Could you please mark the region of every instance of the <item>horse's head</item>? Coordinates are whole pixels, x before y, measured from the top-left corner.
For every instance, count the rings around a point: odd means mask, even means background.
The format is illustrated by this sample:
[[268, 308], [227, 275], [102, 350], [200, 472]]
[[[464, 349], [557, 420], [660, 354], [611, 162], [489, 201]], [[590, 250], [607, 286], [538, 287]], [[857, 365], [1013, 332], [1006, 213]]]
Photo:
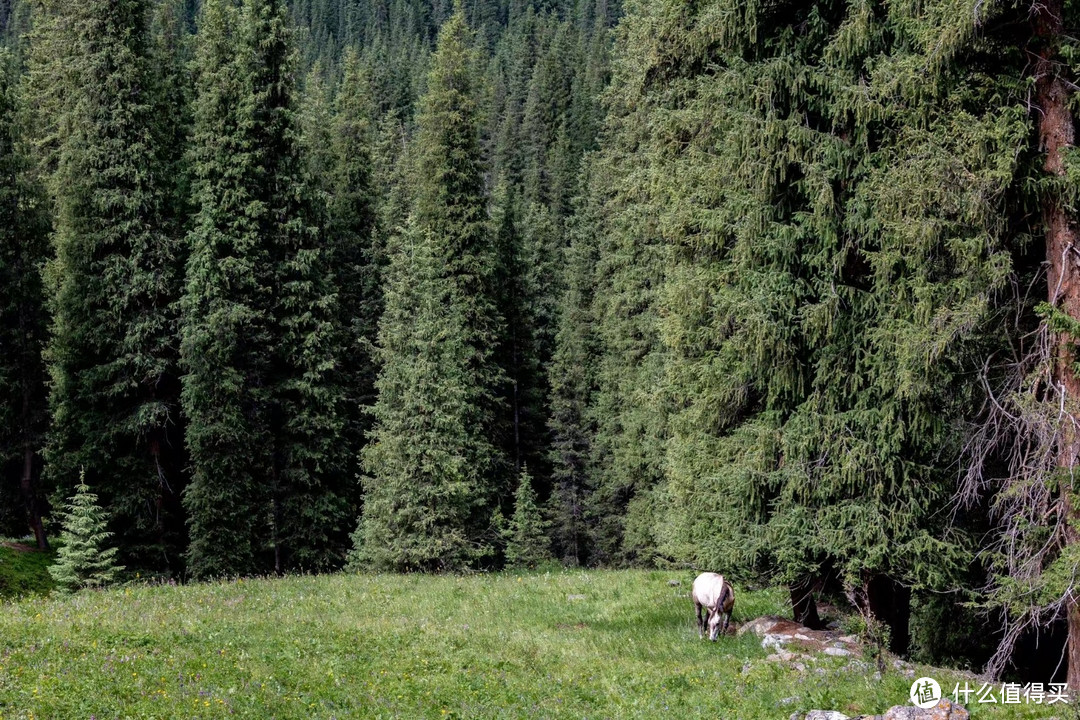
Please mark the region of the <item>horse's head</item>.
[[722, 605], [718, 603], [717, 607], [708, 611], [708, 619], [707, 623], [709, 640], [715, 642], [723, 626], [723, 621], [724, 613]]

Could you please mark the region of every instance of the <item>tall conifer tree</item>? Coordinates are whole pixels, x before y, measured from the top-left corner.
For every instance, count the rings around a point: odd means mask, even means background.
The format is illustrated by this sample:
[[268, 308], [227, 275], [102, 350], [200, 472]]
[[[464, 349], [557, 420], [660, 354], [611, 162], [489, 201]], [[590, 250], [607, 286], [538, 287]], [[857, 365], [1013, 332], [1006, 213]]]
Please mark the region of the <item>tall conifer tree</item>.
[[428, 91], [421, 101], [412, 174], [414, 199], [407, 229], [394, 240], [386, 285], [386, 306], [379, 333], [381, 367], [371, 443], [364, 449], [366, 503], [357, 536], [357, 562], [384, 568], [434, 570], [472, 565], [484, 555], [492, 499], [505, 480], [505, 469], [492, 441], [498, 402], [495, 392], [502, 380], [491, 354], [500, 332], [492, 298], [493, 250], [486, 217], [472, 40], [460, 10], [442, 28], [428, 81]]
[[[548, 508], [552, 521], [552, 537], [556, 552], [565, 563], [575, 566], [590, 563], [595, 555], [594, 531], [595, 518], [587, 515], [596, 476], [591, 465], [595, 429], [590, 411], [596, 383], [596, 365], [598, 353], [592, 312], [597, 246], [593, 233], [597, 223], [591, 212], [596, 207], [584, 204], [572, 220], [569, 245], [561, 255], [563, 270], [563, 288], [556, 312], [554, 347], [549, 373], [550, 383], [547, 421], [551, 440], [550, 463], [552, 470], [552, 485]], [[590, 186], [587, 174], [584, 187]]]
[[612, 107], [603, 138], [607, 145], [589, 170], [592, 183], [588, 189], [590, 231], [596, 234], [598, 245], [590, 313], [598, 349], [595, 368], [596, 388], [590, 399], [589, 422], [595, 425], [590, 462], [592, 491], [587, 499], [586, 514], [591, 520], [595, 560], [606, 563], [647, 561], [656, 553], [652, 532], [652, 492], [662, 479], [668, 429], [664, 387], [665, 359], [659, 328], [659, 292], [668, 266], [655, 215], [647, 210], [647, 190], [652, 180], [647, 156], [636, 151], [650, 127], [646, 108], [623, 102], [624, 98], [612, 91]]
[[28, 526], [33, 530], [39, 547], [45, 550], [47, 542], [42, 521], [44, 498], [38, 481], [40, 472], [40, 453], [47, 420], [45, 369], [41, 356], [46, 337], [47, 320], [40, 268], [48, 253], [48, 221], [45, 193], [31, 173], [26, 141], [21, 128], [16, 64], [8, 51], [0, 48], [0, 349], [0, 463], [3, 473], [4, 516], [11, 514], [10, 531], [22, 534]]
[[[792, 21], [793, 5], [752, 17], [736, 14], [702, 25], [711, 7], [632, 4], [618, 64], [614, 148], [634, 147], [633, 170], [621, 180], [619, 194], [641, 190], [636, 203], [615, 207], [614, 228], [626, 222], [628, 239], [649, 226], [662, 241], [666, 271], [656, 304], [664, 352], [662, 377], [673, 408], [656, 501], [666, 513], [655, 527], [664, 553], [712, 567], [739, 567], [791, 585], [793, 612], [806, 623], [816, 619], [806, 580], [826, 575], [840, 578], [864, 607], [892, 626], [893, 650], [906, 652], [909, 588], [947, 588], [971, 557], [937, 514], [955, 487], [944, 458], [958, 458], [959, 421], [974, 408], [970, 385], [959, 383], [999, 320], [990, 298], [1005, 287], [1012, 265], [1002, 213], [1025, 132], [1015, 106], [969, 108], [965, 99], [973, 86], [1008, 97], [1010, 85], [984, 72], [978, 57], [964, 59], [928, 84], [910, 71], [962, 35], [950, 21], [922, 16], [915, 4], [896, 4], [881, 16], [852, 6], [849, 15], [824, 2]], [[870, 65], [875, 81], [861, 92]], [[912, 36], [893, 44], [900, 27]]]
[[197, 576], [333, 566], [343, 549], [345, 501], [329, 470], [341, 429], [334, 408], [341, 402], [334, 381], [334, 296], [313, 199], [304, 178], [293, 105], [292, 51], [282, 3], [272, 0], [247, 0], [238, 8], [223, 0], [204, 3], [198, 59], [195, 140], [197, 220], [191, 236], [183, 322], [184, 406], [191, 423], [187, 435], [194, 475], [183, 500], [189, 513], [191, 571]]
[[48, 474], [60, 497], [71, 494], [81, 466], [100, 493], [129, 563], [174, 567], [175, 542], [165, 536], [170, 523], [166, 499], [179, 482], [175, 448], [179, 447], [176, 315], [181, 247], [166, 225], [169, 190], [161, 155], [148, 47], [148, 5], [141, 0], [41, 4], [42, 26], [58, 33], [49, 47], [61, 56], [35, 62], [35, 71], [55, 84], [52, 95], [61, 133], [54, 136], [52, 189], [56, 202], [55, 239], [56, 257], [49, 268], [53, 321], [48, 357], [52, 379], [52, 428], [47, 450]]
[[[385, 252], [376, 235], [376, 196], [372, 150], [375, 138], [373, 125], [374, 103], [369, 72], [355, 52], [347, 51], [343, 61], [343, 74], [335, 101], [331, 132], [332, 166], [327, 219], [328, 242], [338, 290], [337, 330], [342, 333], [340, 363], [345, 441], [342, 445], [342, 470], [353, 489], [359, 490], [359, 456], [372, 421], [367, 410], [375, 401], [376, 360], [374, 352], [382, 306], [381, 276], [385, 263]], [[360, 506], [353, 504], [354, 515]]]

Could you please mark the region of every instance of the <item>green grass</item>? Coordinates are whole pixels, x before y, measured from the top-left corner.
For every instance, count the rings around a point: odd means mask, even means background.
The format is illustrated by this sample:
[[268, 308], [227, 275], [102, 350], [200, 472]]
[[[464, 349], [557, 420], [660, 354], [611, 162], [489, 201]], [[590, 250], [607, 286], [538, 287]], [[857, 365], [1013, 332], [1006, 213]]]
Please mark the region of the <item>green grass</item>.
[[[820, 708], [876, 714], [906, 701], [911, 680], [893, 671], [879, 681], [847, 668], [842, 658], [825, 658], [805, 673], [767, 661], [756, 636], [726, 637], [715, 643], [698, 641], [688, 597], [690, 574], [636, 571], [568, 571], [534, 575], [394, 576], [342, 575], [225, 582], [178, 587], [144, 586], [6, 604], [0, 616], [0, 717], [13, 718], [392, 718], [787, 718], [793, 711]], [[783, 592], [739, 592], [735, 620], [783, 611]], [[971, 706], [973, 718], [1046, 717], [1048, 708]], [[942, 671], [928, 673], [951, 689], [954, 676]]]
[[24, 549], [32, 540], [15, 540], [0, 538], [0, 598], [8, 599], [29, 595], [47, 594], [54, 589], [54, 582], [46, 569], [55, 560], [55, 551], [40, 552], [35, 549], [30, 550]]

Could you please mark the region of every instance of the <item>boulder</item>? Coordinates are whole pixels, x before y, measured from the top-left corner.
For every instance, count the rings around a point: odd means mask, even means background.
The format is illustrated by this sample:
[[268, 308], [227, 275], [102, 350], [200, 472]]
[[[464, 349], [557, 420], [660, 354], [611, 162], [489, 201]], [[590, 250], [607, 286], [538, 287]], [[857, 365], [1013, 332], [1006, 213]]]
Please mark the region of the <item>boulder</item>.
[[849, 720], [848, 716], [837, 711], [827, 710], [812, 710], [804, 714], [795, 713], [790, 716], [790, 720]]
[[741, 635], [747, 632], [754, 632], [755, 634], [762, 635], [766, 634], [771, 628], [779, 623], [786, 621], [778, 616], [762, 616], [746, 623], [739, 627], [737, 634]]

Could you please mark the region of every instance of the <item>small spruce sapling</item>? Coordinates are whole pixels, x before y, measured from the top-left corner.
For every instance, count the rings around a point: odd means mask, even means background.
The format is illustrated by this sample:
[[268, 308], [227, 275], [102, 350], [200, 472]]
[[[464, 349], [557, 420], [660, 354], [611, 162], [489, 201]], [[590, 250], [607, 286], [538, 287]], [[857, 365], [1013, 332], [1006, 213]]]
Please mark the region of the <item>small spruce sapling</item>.
[[552, 557], [550, 550], [550, 541], [546, 533], [551, 522], [544, 520], [537, 502], [537, 497], [527, 468], [523, 467], [519, 477], [519, 482], [515, 497], [514, 513], [509, 522], [506, 532], [507, 541], [506, 554], [507, 566], [511, 568], [534, 568]]
[[47, 568], [60, 589], [66, 592], [73, 592], [86, 588], [102, 587], [114, 582], [124, 567], [115, 564], [116, 547], [105, 549], [102, 544], [113, 535], [105, 530], [106, 523], [103, 510], [97, 503], [97, 497], [85, 482], [85, 471], [80, 473], [80, 482], [67, 507], [60, 538], [61, 544], [55, 564]]

